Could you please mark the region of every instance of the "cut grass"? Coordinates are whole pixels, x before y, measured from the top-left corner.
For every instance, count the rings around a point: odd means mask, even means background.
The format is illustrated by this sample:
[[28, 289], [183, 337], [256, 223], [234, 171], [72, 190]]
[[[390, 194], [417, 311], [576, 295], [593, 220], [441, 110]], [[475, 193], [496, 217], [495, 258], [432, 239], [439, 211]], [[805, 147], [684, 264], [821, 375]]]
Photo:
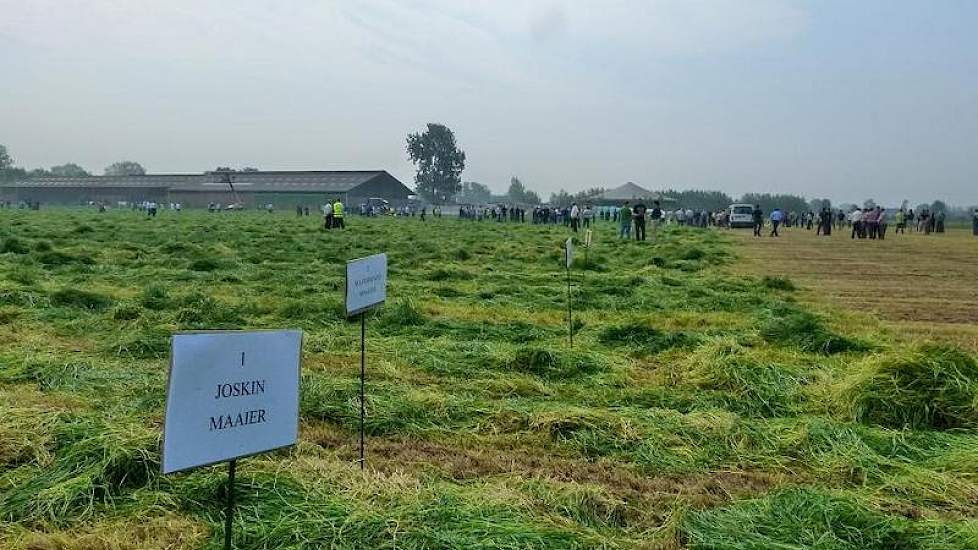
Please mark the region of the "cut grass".
[[760, 330], [761, 334], [768, 342], [796, 347], [804, 351], [817, 353], [832, 354], [855, 351], [865, 351], [870, 348], [866, 343], [834, 333], [825, 327], [821, 319], [816, 315], [809, 312], [787, 307], [778, 307], [771, 311], [769, 318], [763, 323]]
[[841, 393], [841, 400], [849, 416], [856, 421], [901, 429], [906, 428], [916, 429], [925, 428], [942, 429], [978, 427], [978, 362], [968, 353], [949, 345], [924, 345], [913, 349], [898, 350], [871, 358], [863, 363]]
[[[304, 338], [300, 412], [302, 437], [297, 448], [241, 460], [236, 545], [255, 548], [722, 548], [751, 543], [756, 548], [908, 544], [915, 548], [969, 548], [967, 523], [978, 489], [970, 476], [978, 467], [978, 438], [968, 426], [946, 429], [950, 419], [966, 419], [965, 362], [944, 358], [926, 393], [942, 414], [918, 423], [861, 418], [840, 404], [850, 388], [888, 399], [886, 408], [906, 408], [877, 388], [855, 384], [864, 368], [881, 385], [893, 374], [874, 367], [906, 355], [885, 336], [856, 331], [833, 310], [811, 313], [781, 275], [771, 280], [729, 275], [724, 267], [734, 254], [724, 233], [668, 227], [647, 243], [617, 241], [613, 224], [597, 223], [587, 270], [573, 270], [576, 332], [573, 350], [567, 345], [566, 282], [561, 250], [566, 228], [442, 219], [350, 219], [347, 231], [321, 232], [316, 221], [283, 214], [164, 212], [154, 220], [125, 211], [50, 210], [40, 212], [0, 211], [2, 239], [17, 239], [27, 252], [0, 252], [0, 545], [6, 548], [215, 548], [221, 546], [224, 472], [220, 466], [163, 478], [157, 473], [167, 354], [174, 330], [302, 327]], [[356, 463], [359, 421], [359, 322], [344, 319], [342, 291], [344, 261], [380, 251], [389, 253], [389, 303], [367, 315], [367, 474]], [[880, 355], [865, 358], [863, 343]]]

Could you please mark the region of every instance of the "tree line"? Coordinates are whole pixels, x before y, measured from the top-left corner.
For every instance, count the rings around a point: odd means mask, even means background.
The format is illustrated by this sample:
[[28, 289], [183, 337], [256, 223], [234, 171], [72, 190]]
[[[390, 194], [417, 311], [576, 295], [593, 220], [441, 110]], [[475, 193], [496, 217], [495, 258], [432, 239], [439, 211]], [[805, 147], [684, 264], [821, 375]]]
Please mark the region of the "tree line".
[[[47, 168], [34, 168], [29, 170], [16, 165], [6, 146], [0, 143], [0, 182], [9, 182], [19, 180], [44, 177], [85, 177], [93, 175], [89, 171], [75, 163], [69, 162]], [[103, 169], [103, 175], [110, 176], [122, 176], [145, 175], [147, 170], [139, 163], [129, 160], [123, 160], [111, 164]], [[212, 171], [220, 173], [251, 172], [258, 172], [258, 168], [248, 167], [237, 169], [226, 166], [219, 166]]]
[[[77, 164], [70, 162], [45, 168], [34, 168], [29, 170], [16, 165], [6, 146], [0, 143], [0, 181], [13, 181], [17, 180], [44, 177], [85, 177], [93, 174]], [[103, 171], [104, 175], [114, 176], [133, 175], [144, 175], [147, 171], [137, 162], [126, 160], [110, 164]]]

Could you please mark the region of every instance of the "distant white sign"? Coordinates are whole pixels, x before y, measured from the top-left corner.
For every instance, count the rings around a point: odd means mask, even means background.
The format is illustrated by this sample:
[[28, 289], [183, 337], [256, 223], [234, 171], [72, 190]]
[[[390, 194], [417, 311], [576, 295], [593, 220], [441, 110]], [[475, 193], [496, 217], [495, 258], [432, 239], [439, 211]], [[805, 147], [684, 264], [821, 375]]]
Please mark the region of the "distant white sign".
[[346, 278], [346, 310], [347, 316], [355, 315], [383, 303], [386, 299], [387, 263], [387, 254], [378, 254], [358, 259], [352, 260], [347, 263]]
[[586, 248], [590, 248], [592, 243], [592, 237], [593, 237], [591, 228], [585, 231], [585, 240], [584, 245]]
[[574, 251], [573, 238], [571, 237], [565, 241], [565, 256], [566, 266], [568, 269], [572, 266], [573, 262]]
[[180, 333], [173, 335], [164, 427], [162, 472], [166, 474], [294, 445], [298, 436], [299, 372], [302, 332], [295, 330], [282, 331], [223, 331]]

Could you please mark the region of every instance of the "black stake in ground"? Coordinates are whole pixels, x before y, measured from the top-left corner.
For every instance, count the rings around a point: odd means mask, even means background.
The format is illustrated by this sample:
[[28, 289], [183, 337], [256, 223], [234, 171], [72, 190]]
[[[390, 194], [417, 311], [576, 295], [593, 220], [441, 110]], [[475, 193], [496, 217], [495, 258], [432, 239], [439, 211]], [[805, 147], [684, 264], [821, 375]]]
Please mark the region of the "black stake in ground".
[[365, 469], [365, 312], [360, 312], [361, 326], [361, 360], [360, 383], [360, 437], [359, 456], [361, 471]]
[[571, 308], [571, 291], [570, 268], [572, 261], [570, 248], [564, 247], [564, 263], [567, 267], [567, 334], [570, 340], [570, 347], [574, 347], [574, 314]]
[[572, 349], [573, 346], [573, 332], [574, 334], [573, 326], [572, 307], [571, 298], [572, 294], [571, 287], [571, 281], [570, 270], [568, 267], [567, 271], [568, 289], [568, 295], [567, 299], [568, 305], [568, 313], [569, 335], [569, 344]]
[[233, 459], [228, 462], [228, 474], [226, 490], [225, 530], [224, 550], [232, 550], [232, 529], [234, 509], [234, 498], [235, 494], [234, 487], [235, 483], [236, 459]]

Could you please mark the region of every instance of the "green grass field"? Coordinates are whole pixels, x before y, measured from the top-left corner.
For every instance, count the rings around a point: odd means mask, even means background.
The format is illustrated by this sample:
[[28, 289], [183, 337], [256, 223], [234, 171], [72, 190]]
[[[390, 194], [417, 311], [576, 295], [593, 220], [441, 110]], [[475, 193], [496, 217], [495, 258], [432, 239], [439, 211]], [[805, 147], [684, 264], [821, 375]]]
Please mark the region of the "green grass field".
[[[798, 300], [790, 278], [753, 278], [728, 269], [739, 250], [729, 235], [698, 229], [667, 229], [655, 243], [616, 242], [612, 224], [599, 224], [587, 267], [580, 248], [575, 278], [575, 346], [568, 348], [561, 227], [408, 219], [350, 219], [347, 231], [323, 233], [316, 218], [260, 214], [164, 213], [154, 220], [129, 212], [0, 210], [0, 547], [18, 549], [217, 548], [221, 546], [224, 470], [220, 465], [164, 478], [158, 470], [170, 333], [190, 329], [303, 328], [301, 442], [296, 448], [240, 461], [235, 539], [238, 548], [429, 548], [972, 549], [978, 547], [978, 367], [973, 356], [948, 346], [905, 341], [863, 317], [855, 324], [845, 311], [814, 312]], [[363, 474], [357, 463], [359, 324], [342, 318], [345, 260], [384, 250], [390, 258], [389, 303], [368, 319], [368, 469]]]

